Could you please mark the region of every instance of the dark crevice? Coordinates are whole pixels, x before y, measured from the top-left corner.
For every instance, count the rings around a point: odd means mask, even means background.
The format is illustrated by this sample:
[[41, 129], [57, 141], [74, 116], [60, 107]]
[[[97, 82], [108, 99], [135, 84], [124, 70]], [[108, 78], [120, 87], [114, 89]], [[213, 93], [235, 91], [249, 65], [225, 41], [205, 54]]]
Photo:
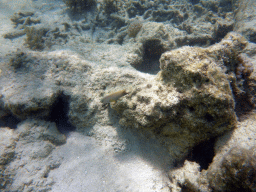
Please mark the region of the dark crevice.
[[233, 31], [234, 26], [231, 22], [231, 24], [227, 23], [229, 24], [223, 23], [225, 24], [221, 23], [216, 23], [216, 26], [218, 27], [215, 27], [214, 34], [213, 42], [216, 43], [221, 41], [227, 34], [228, 33], [231, 31]]
[[216, 138], [212, 138], [210, 139], [200, 143], [194, 147], [192, 149], [187, 158], [186, 158], [187, 160], [197, 162], [200, 166], [200, 171], [204, 169], [207, 170], [214, 157], [214, 145]]
[[201, 1], [199, 0], [190, 0], [190, 1], [193, 5], [196, 4], [197, 4]]
[[252, 104], [251, 99], [251, 98], [248, 94], [244, 93], [245, 94], [235, 95], [234, 95], [236, 103], [235, 106], [235, 111], [239, 121], [240, 120], [246, 119], [246, 117], [252, 110], [253, 112], [254, 107], [256, 107]]
[[246, 78], [242, 86], [239, 86], [239, 82], [235, 84], [234, 82], [232, 83], [231, 84], [233, 94], [235, 101], [235, 111], [239, 121], [241, 121], [247, 118], [247, 115], [251, 113], [255, 108], [255, 104], [253, 102], [253, 96], [248, 93], [249, 91], [249, 86]]
[[214, 117], [211, 115], [207, 113], [206, 112], [205, 119], [206, 119], [208, 123], [214, 122]]
[[61, 133], [65, 133], [64, 134], [75, 130], [75, 128], [69, 121], [68, 115], [69, 107], [69, 96], [63, 95], [65, 94], [60, 94], [54, 104], [53, 104], [49, 118], [50, 121], [55, 122], [58, 129]]
[[17, 124], [22, 121], [19, 120], [19, 119], [14, 116], [10, 114], [8, 115], [7, 115], [1, 118], [0, 121], [0, 127], [8, 127], [12, 129], [13, 129], [17, 128]]
[[138, 66], [137, 65], [136, 69], [142, 72], [153, 74], [157, 74], [160, 70], [160, 64], [159, 60], [163, 52], [167, 51], [161, 43], [162, 42], [158, 39], [153, 39], [155, 40], [149, 40], [144, 42], [143, 45], [143, 59], [142, 63]]

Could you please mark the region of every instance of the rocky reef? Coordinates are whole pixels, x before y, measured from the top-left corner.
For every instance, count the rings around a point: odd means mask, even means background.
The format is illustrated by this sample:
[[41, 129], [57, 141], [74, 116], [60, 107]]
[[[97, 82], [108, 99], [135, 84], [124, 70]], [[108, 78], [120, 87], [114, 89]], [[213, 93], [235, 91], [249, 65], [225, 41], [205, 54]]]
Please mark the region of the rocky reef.
[[256, 187], [255, 184], [256, 177], [255, 179], [256, 164], [255, 160], [256, 158], [254, 153], [251, 153], [251, 151], [255, 151], [255, 148], [246, 149], [239, 147], [235, 147], [230, 149], [230, 151], [225, 155], [221, 161], [218, 166], [216, 166], [217, 162], [210, 167], [208, 173], [208, 178], [210, 182], [210, 186], [217, 191], [224, 191], [222, 190], [229, 191], [241, 190], [248, 191], [254, 191]]
[[[256, 61], [255, 27], [252, 23], [255, 19], [253, 1], [228, 0], [214, 1], [193, 0], [171, 1], [149, 1], [145, 0], [133, 1], [108, 0], [72, 1], [64, 0], [59, 4], [34, 2], [35, 11], [17, 11], [10, 18], [10, 28], [1, 35], [1, 40], [5, 46], [0, 55], [0, 138], [0, 191], [31, 191], [38, 189], [42, 191], [61, 190], [59, 186], [78, 187], [77, 182], [84, 178], [87, 188], [92, 178], [95, 185], [92, 191], [150, 191], [216, 191], [255, 190], [255, 151]], [[69, 175], [60, 181], [56, 175]], [[105, 172], [102, 168], [111, 165]], [[245, 10], [249, 17], [243, 16]], [[75, 164], [70, 167], [69, 160]], [[70, 170], [64, 174], [63, 170]], [[147, 172], [142, 171], [147, 168]]]
[[119, 123], [125, 126], [141, 129], [146, 129], [170, 139], [171, 143], [169, 149], [171, 154], [176, 145], [184, 149], [178, 152], [177, 156], [186, 155], [187, 150], [195, 144], [224, 132], [236, 126], [235, 104], [229, 80], [229, 76], [235, 72], [230, 70], [227, 72], [231, 65], [233, 65], [232, 61], [245, 47], [249, 43], [241, 35], [234, 33], [230, 33], [219, 43], [208, 48], [188, 47], [187, 46], [162, 54], [160, 61], [160, 66], [161, 70], [157, 75], [154, 81], [146, 82], [135, 89], [130, 91], [129, 95], [111, 106], [122, 116]]
[[239, 122], [237, 128], [231, 132], [228, 132], [216, 140], [214, 148], [215, 156], [208, 169], [200, 170], [200, 166], [197, 162], [193, 162], [186, 160], [183, 167], [179, 168], [174, 171], [170, 171], [170, 176], [173, 180], [173, 184], [171, 184], [174, 191], [180, 191], [181, 188], [194, 191], [237, 191], [235, 190], [244, 191], [255, 191], [255, 141], [251, 141], [255, 136], [255, 113], [253, 113], [246, 120]]
[[[6, 188], [10, 191], [32, 190], [35, 188], [45, 190], [49, 189], [55, 183], [46, 179], [49, 172], [55, 168], [59, 167], [61, 158], [57, 156], [53, 156], [52, 152], [56, 147], [65, 143], [66, 141], [66, 136], [60, 133], [57, 129], [56, 124], [44, 121], [36, 121], [31, 119], [25, 121], [18, 125], [16, 131], [6, 128], [1, 128], [1, 140], [0, 144], [1, 148], [0, 173], [1, 190], [5, 190]], [[24, 179], [20, 181], [19, 177], [23, 177]], [[30, 185], [26, 186], [28, 182]]]

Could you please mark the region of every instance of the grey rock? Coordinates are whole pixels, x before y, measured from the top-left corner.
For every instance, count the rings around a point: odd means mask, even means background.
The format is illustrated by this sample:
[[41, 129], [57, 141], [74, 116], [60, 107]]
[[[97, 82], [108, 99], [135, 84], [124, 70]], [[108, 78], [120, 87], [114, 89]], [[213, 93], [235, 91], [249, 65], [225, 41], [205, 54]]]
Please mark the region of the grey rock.
[[[13, 157], [9, 159], [4, 170], [3, 177], [10, 181], [5, 184], [5, 191], [18, 191], [41, 190], [45, 191], [50, 190], [54, 182], [51, 178], [47, 178], [50, 171], [56, 168], [60, 165], [62, 157], [59, 157], [52, 154], [53, 150], [59, 145], [66, 143], [66, 138], [64, 134], [59, 133], [54, 123], [38, 120], [34, 120], [30, 119], [22, 122], [19, 124], [17, 129], [9, 131], [11, 134], [8, 138], [16, 138], [15, 143], [13, 143]], [[4, 137], [5, 133], [0, 135]], [[4, 145], [8, 144], [6, 141]]]

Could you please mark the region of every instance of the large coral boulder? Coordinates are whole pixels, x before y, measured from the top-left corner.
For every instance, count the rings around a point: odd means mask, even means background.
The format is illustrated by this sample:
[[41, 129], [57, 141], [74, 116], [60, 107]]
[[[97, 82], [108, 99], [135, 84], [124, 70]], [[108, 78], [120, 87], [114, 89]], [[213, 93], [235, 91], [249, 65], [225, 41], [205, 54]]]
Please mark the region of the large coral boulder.
[[256, 168], [255, 153], [250, 152], [255, 151], [255, 147], [252, 147], [250, 150], [239, 147], [232, 147], [226, 155], [217, 162], [210, 167], [208, 171], [208, 177], [211, 187], [216, 191], [256, 191]]
[[120, 124], [131, 127], [142, 128], [147, 130], [151, 130], [158, 135], [163, 136], [168, 144], [170, 152], [180, 157], [191, 147], [196, 143], [220, 134], [234, 127], [236, 123], [235, 104], [229, 79], [229, 75], [226, 70], [231, 70], [229, 65], [233, 65], [232, 61], [246, 45], [247, 41], [241, 36], [235, 33], [231, 33], [219, 43], [207, 48], [190, 47], [186, 46], [163, 54], [160, 59], [160, 66], [161, 70], [158, 74], [155, 79], [150, 79], [143, 85], [133, 90], [120, 101], [111, 106], [121, 114]]

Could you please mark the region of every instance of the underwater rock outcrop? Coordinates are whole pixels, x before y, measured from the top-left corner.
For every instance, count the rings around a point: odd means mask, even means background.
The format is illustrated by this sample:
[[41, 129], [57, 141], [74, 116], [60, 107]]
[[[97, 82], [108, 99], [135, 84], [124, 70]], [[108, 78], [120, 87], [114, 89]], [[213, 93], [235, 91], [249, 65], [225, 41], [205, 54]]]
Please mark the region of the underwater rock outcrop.
[[0, 107], [3, 112], [11, 114], [20, 119], [33, 118], [48, 118], [55, 103], [58, 99], [58, 97], [64, 94], [63, 91], [67, 93], [70, 87], [74, 87], [77, 81], [75, 80], [81, 75], [90, 71], [90, 67], [88, 63], [74, 55], [70, 56], [68, 52], [62, 51], [50, 52], [48, 53], [28, 51], [19, 51], [12, 53], [9, 57], [9, 61], [3, 65], [2, 69], [9, 72], [0, 76], [2, 87], [0, 100]]
[[[214, 147], [215, 156], [210, 164], [208, 168], [202, 169], [198, 163], [186, 160], [183, 166], [169, 172], [170, 177], [172, 180], [171, 188], [172, 187], [174, 191], [181, 191], [185, 188], [189, 191], [255, 191], [256, 169], [256, 161], [255, 152], [256, 140], [254, 139], [256, 134], [255, 129], [255, 120], [256, 116], [255, 113], [251, 113], [246, 120], [239, 121], [236, 129], [229, 131], [217, 138]], [[205, 159], [205, 154], [201, 154], [202, 158]]]
[[210, 184], [211, 188], [212, 188], [216, 191], [256, 191], [256, 154], [251, 152], [255, 151], [255, 146], [248, 150], [241, 147], [235, 147], [231, 148], [229, 152], [222, 158], [219, 159], [219, 162], [215, 162], [209, 169], [208, 173], [208, 177]]
[[[11, 54], [9, 61], [4, 64], [2, 69], [9, 72], [5, 74], [0, 77], [2, 85], [1, 95], [2, 95], [1, 99], [3, 103], [3, 107], [7, 112], [11, 112], [11, 114], [20, 119], [25, 119], [30, 116], [31, 117], [45, 117], [49, 115], [51, 106], [57, 98], [58, 92], [53, 82], [46, 79], [45, 74], [49, 65], [47, 64], [47, 60], [44, 60], [38, 57], [38, 53], [32, 52], [29, 53], [27, 52], [18, 51]], [[29, 73], [31, 75], [26, 75]]]
[[19, 191], [39, 189], [45, 191], [49, 190], [53, 184], [52, 179], [47, 177], [50, 171], [58, 167], [61, 163], [61, 157], [55, 156], [52, 153], [55, 148], [65, 143], [66, 141], [66, 136], [60, 133], [57, 129], [55, 123], [47, 122], [45, 121], [28, 119], [19, 124], [16, 130], [12, 130], [8, 128], [1, 128], [1, 139], [0, 144], [1, 148], [0, 169], [0, 190], [8, 189], [8, 191]]
[[[151, 131], [168, 139], [169, 147], [169, 151], [179, 156], [186, 153], [187, 149], [196, 143], [220, 134], [236, 126], [235, 104], [229, 80], [229, 76], [226, 72], [232, 63], [233, 59], [242, 51], [248, 42], [240, 35], [235, 33], [229, 33], [221, 42], [207, 48], [189, 47], [187, 46], [162, 54], [160, 61], [160, 66], [161, 70], [158, 74], [154, 83], [147, 82], [131, 91], [129, 94], [111, 107], [121, 114], [120, 123], [122, 125]], [[178, 150], [174, 146], [178, 146]]]
[[159, 71], [159, 59], [162, 53], [163, 53], [168, 50], [172, 47], [172, 41], [170, 40], [170, 36], [168, 32], [166, 27], [161, 23], [151, 22], [146, 22], [148, 23], [144, 23], [137, 35], [136, 38], [137, 43], [133, 54], [128, 55], [129, 63], [136, 69], [142, 72], [155, 73]]
[[256, 43], [256, 28], [255, 24], [256, 20], [256, 13], [255, 9], [256, 9], [255, 1], [253, 0], [246, 0], [248, 1], [239, 0], [238, 3], [239, 3], [239, 7], [236, 12], [235, 17], [236, 22], [235, 25], [234, 30], [240, 33], [246, 37], [249, 41]]

